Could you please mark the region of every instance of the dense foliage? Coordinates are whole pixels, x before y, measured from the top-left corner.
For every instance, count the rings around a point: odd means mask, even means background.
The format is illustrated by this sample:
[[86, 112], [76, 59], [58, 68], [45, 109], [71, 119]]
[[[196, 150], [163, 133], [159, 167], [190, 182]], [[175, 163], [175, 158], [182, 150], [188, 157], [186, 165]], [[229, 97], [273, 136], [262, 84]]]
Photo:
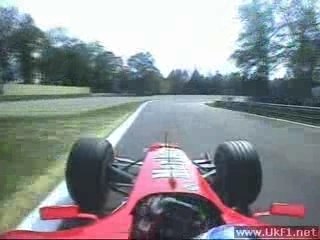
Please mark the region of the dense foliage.
[[[239, 9], [239, 13], [243, 28], [238, 40], [239, 47], [232, 56], [243, 75], [246, 75], [250, 83], [249, 94], [255, 96], [266, 96], [271, 95], [277, 97], [306, 98], [311, 96], [312, 87], [319, 85], [320, 61], [320, 16], [319, 8], [320, 2], [317, 0], [250, 0], [243, 4]], [[269, 82], [271, 73], [280, 69], [285, 70], [286, 74], [284, 78]]]
[[[212, 94], [245, 95], [257, 97], [290, 98], [303, 99], [311, 96], [311, 89], [320, 83], [320, 48], [319, 7], [320, 3], [316, 0], [244, 0], [239, 9], [239, 18], [242, 24], [242, 29], [237, 42], [237, 49], [231, 56], [240, 71], [222, 75], [218, 71], [214, 74], [204, 75], [197, 70], [192, 72], [182, 69], [174, 69], [164, 78], [155, 65], [155, 60], [149, 52], [141, 52], [132, 56], [126, 61], [101, 45], [99, 42], [87, 42], [71, 37], [64, 29], [59, 28], [44, 32], [35, 25], [31, 16], [20, 12], [15, 8], [0, 8], [0, 80], [7, 82], [19, 80], [24, 83], [35, 83], [74, 86], [90, 86], [94, 92], [107, 92], [130, 93], [139, 95], [158, 94]], [[287, 73], [284, 77], [271, 80], [279, 69]]]
[[123, 92], [141, 94], [152, 94], [159, 93], [160, 89], [160, 83], [163, 79], [161, 73], [154, 65], [154, 61], [150, 53], [139, 53], [131, 57], [126, 63], [112, 52], [106, 49], [98, 42], [93, 42], [87, 43], [78, 39], [70, 37], [64, 29], [59, 28], [44, 32], [37, 27], [30, 15], [21, 13], [15, 8], [0, 8], [0, 79], [5, 82], [16, 81], [26, 83], [32, 83], [39, 82], [43, 84], [49, 84], [71, 86], [90, 86], [94, 92]]

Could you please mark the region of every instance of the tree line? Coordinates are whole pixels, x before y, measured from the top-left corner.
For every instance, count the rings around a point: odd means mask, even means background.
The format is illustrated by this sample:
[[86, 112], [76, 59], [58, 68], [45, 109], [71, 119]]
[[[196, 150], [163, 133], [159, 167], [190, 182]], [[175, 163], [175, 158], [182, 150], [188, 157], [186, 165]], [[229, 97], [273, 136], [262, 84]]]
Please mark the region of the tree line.
[[[320, 30], [319, 26], [320, 20], [319, 8], [320, 2], [317, 0], [250, 0], [239, 7], [239, 17], [243, 27], [238, 39], [238, 49], [233, 53], [232, 57], [236, 62], [237, 66], [241, 69], [241, 74], [250, 82], [248, 91], [254, 96], [269, 96], [307, 98], [311, 96], [312, 87], [319, 85], [320, 75]], [[283, 78], [270, 81], [271, 74], [278, 69], [285, 70], [286, 74]]]
[[[71, 86], [90, 86], [93, 92], [108, 92], [133, 93], [138, 95], [159, 94], [214, 94], [245, 95], [259, 97], [284, 97], [305, 98], [310, 97], [312, 87], [317, 86], [320, 79], [320, 55], [319, 2], [315, 0], [246, 0], [239, 8], [239, 19], [242, 25], [242, 30], [237, 41], [237, 48], [230, 58], [235, 61], [239, 71], [227, 74], [220, 74], [217, 70], [215, 74], [202, 75], [197, 69], [192, 72], [182, 69], [173, 69], [168, 76], [163, 76], [156, 66], [153, 56], [148, 52], [141, 52], [134, 55], [125, 61], [98, 42], [85, 42], [79, 39], [69, 36], [68, 32], [61, 27], [44, 32], [36, 26], [31, 16], [20, 12], [15, 8], [0, 8], [0, 80], [7, 82], [20, 80], [24, 83], [33, 83], [38, 80], [43, 84], [49, 84]], [[271, 80], [272, 74], [280, 69], [285, 70], [286, 74], [281, 78]]]
[[[262, 100], [283, 102], [284, 99], [289, 100], [293, 103], [301, 103], [306, 99], [312, 97], [312, 88], [320, 85], [320, 0], [245, 0], [239, 8], [239, 19], [242, 25], [242, 30], [238, 37], [236, 50], [229, 58], [234, 61], [240, 71], [233, 73], [222, 75], [218, 73], [212, 76], [202, 76], [196, 70], [192, 75], [189, 81], [184, 81], [186, 72], [176, 71], [171, 72], [168, 78], [173, 82], [173, 92], [179, 93], [180, 91], [187, 93], [245, 95], [252, 96], [256, 99]], [[284, 76], [280, 78], [271, 79], [279, 70], [285, 72]], [[186, 84], [181, 85], [182, 81]]]
[[98, 42], [90, 42], [88, 43], [74, 37], [70, 37], [66, 30], [62, 28], [56, 28], [45, 32], [38, 28], [29, 14], [20, 13], [16, 8], [11, 7], [9, 8], [0, 8], [0, 80], [4, 82], [10, 82], [19, 80], [24, 83], [29, 84], [39, 81], [43, 84], [48, 84], [70, 86], [90, 86], [93, 92], [121, 92], [141, 94], [154, 94], [160, 92], [160, 81], [164, 79], [159, 70], [155, 67], [153, 58], [151, 54], [147, 52], [138, 53], [130, 57], [125, 63], [121, 57], [115, 55], [113, 52], [106, 49]]

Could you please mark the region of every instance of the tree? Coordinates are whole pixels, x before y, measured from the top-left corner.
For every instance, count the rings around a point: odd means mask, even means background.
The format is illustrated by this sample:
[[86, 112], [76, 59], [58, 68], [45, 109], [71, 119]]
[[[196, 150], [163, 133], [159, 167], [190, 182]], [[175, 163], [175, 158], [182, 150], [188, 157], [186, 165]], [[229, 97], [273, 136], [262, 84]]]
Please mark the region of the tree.
[[13, 80], [12, 63], [11, 65], [10, 61], [12, 58], [12, 49], [10, 43], [10, 39], [13, 34], [18, 28], [19, 16], [20, 18], [19, 13], [17, 9], [15, 8], [4, 8], [0, 7], [0, 70], [1, 76], [0, 76], [4, 81], [8, 81]]
[[271, 67], [272, 69], [273, 60], [270, 54], [272, 50], [271, 38], [274, 30], [274, 22], [273, 9], [268, 0], [251, 0], [250, 2], [242, 5], [239, 10], [240, 19], [243, 25], [244, 29], [238, 38], [239, 48], [233, 53], [232, 58], [236, 60], [236, 64], [242, 71], [245, 75], [249, 75], [252, 82], [250, 93], [255, 96], [268, 95], [268, 83]]
[[17, 78], [21, 76], [25, 83], [31, 83], [33, 79], [33, 75], [37, 69], [38, 62], [44, 38], [43, 32], [35, 26], [33, 20], [29, 14], [20, 14], [16, 8], [0, 8], [0, 67], [4, 81], [9, 81]]
[[277, 1], [273, 4], [277, 10], [278, 18], [278, 26], [279, 30], [277, 34], [278, 38], [278, 42], [282, 42], [282, 55], [281, 60], [286, 63], [288, 69], [288, 73], [292, 78], [290, 85], [291, 95], [302, 98], [311, 96], [312, 81], [316, 78], [320, 62], [320, 47], [319, 43], [320, 39], [319, 18], [320, 13], [318, 7], [317, 1], [313, 0], [293, 0], [285, 1], [281, 1]]
[[60, 28], [50, 29], [46, 34], [45, 46], [42, 52], [40, 62], [40, 70], [44, 76], [43, 83], [47, 84], [64, 85], [72, 85], [73, 83], [71, 79], [67, 79], [69, 74], [75, 70], [70, 70], [70, 60], [71, 50], [76, 44], [80, 44], [81, 42], [80, 40], [69, 37], [67, 33], [64, 29]]
[[186, 70], [176, 69], [177, 70], [172, 70], [169, 74], [167, 78], [168, 83], [169, 81], [170, 87], [170, 92], [174, 94], [181, 94], [185, 83], [189, 80], [189, 76], [187, 71]]
[[[52, 84], [72, 86], [90, 86], [94, 91], [105, 92], [113, 91], [117, 92], [121, 91], [120, 81], [123, 68], [123, 62], [121, 58], [117, 56], [112, 52], [107, 50], [98, 42], [87, 43], [75, 38], [69, 37], [67, 31], [62, 28], [52, 29], [45, 33], [36, 27], [30, 15], [19, 13], [16, 8], [0, 8], [0, 80], [8, 81], [22, 77], [25, 83], [33, 83], [36, 75], [40, 75], [44, 84]], [[143, 70], [147, 79], [151, 79], [149, 85], [150, 90], [158, 93], [159, 85], [159, 72], [155, 67]]]
[[66, 80], [66, 75], [68, 67], [68, 62], [66, 49], [62, 48], [60, 48], [48, 45], [42, 53], [42, 55], [40, 65], [40, 69], [41, 71], [44, 75], [44, 79], [42, 83], [46, 84], [63, 85]]
[[148, 52], [144, 53], [143, 52], [135, 54], [128, 59], [128, 65], [133, 79], [135, 83], [135, 91], [137, 95], [140, 95], [158, 93], [160, 90], [160, 81], [162, 81], [162, 76], [160, 72], [154, 65], [154, 60], [151, 54]]
[[38, 64], [38, 59], [40, 55], [45, 37], [43, 32], [38, 28], [34, 24], [33, 20], [30, 15], [25, 15], [20, 16], [19, 28], [12, 34], [10, 38], [10, 42], [12, 50], [20, 61], [21, 70], [21, 75], [25, 83], [33, 83], [34, 73], [35, 72]]
[[217, 71], [216, 71], [215, 75], [211, 75], [207, 77], [206, 76], [207, 88], [207, 94], [222, 94], [224, 93], [223, 86], [224, 76]]
[[94, 88], [99, 91], [118, 91], [119, 89], [118, 79], [121, 71], [122, 65], [123, 64], [121, 58], [115, 56], [112, 52], [108, 51], [104, 51], [100, 53], [94, 58], [93, 76], [94, 82], [95, 80], [94, 86], [95, 84]]
[[49, 45], [43, 53], [41, 68], [46, 77], [46, 82], [53, 84], [57, 84], [83, 86], [90, 86], [93, 92], [104, 92], [119, 91], [119, 75], [123, 64], [122, 59], [114, 55], [114, 53], [110, 51], [106, 51], [102, 45], [98, 42], [86, 43], [77, 39], [69, 37], [63, 29], [55, 29], [49, 31], [48, 36]]
[[199, 70], [194, 70], [189, 81], [185, 83], [183, 92], [187, 94], [203, 94], [205, 91], [205, 78], [197, 71]]
[[126, 66], [122, 66], [118, 75], [119, 83], [120, 92], [121, 91], [127, 93], [134, 93], [135, 91], [134, 85], [133, 84], [134, 82], [131, 76], [131, 74], [130, 69]]
[[[57, 47], [70, 46], [80, 42], [80, 40], [75, 38], [70, 37], [67, 30], [66, 29], [61, 27], [59, 27], [48, 30], [46, 33], [47, 38], [51, 47]], [[93, 44], [95, 43], [91, 43], [90, 46]], [[94, 48], [97, 46], [92, 46]]]
[[223, 94], [230, 95], [243, 95], [244, 93], [243, 89], [244, 87], [244, 79], [239, 72], [234, 72], [229, 74], [228, 74], [224, 77], [224, 81], [222, 82]]

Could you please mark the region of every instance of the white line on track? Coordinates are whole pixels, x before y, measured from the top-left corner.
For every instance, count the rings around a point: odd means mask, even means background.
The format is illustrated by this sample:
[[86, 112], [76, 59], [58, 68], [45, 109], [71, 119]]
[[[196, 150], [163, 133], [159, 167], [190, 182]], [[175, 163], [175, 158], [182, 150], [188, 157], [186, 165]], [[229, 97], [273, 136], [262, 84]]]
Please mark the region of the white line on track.
[[[57, 220], [43, 221], [40, 219], [39, 212], [39, 208], [45, 206], [63, 204], [72, 204], [72, 200], [71, 200], [67, 190], [65, 181], [63, 181], [33, 210], [29, 213], [17, 227], [16, 229], [22, 230], [43, 231], [52, 231], [56, 230], [61, 222], [61, 220]], [[138, 109], [130, 116], [115, 130], [107, 137], [107, 140], [115, 147], [129, 128], [133, 123], [140, 113], [148, 103], [153, 101], [149, 101], [140, 105]]]

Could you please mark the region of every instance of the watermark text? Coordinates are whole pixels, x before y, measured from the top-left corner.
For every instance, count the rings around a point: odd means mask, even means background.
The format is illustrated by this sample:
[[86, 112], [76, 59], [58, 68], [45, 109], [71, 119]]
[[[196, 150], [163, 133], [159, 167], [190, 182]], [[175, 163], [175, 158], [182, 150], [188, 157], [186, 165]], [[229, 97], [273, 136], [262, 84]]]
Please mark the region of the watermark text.
[[320, 230], [319, 226], [236, 226], [234, 229], [234, 238], [237, 239], [254, 238], [254, 237], [262, 239], [320, 239]]

